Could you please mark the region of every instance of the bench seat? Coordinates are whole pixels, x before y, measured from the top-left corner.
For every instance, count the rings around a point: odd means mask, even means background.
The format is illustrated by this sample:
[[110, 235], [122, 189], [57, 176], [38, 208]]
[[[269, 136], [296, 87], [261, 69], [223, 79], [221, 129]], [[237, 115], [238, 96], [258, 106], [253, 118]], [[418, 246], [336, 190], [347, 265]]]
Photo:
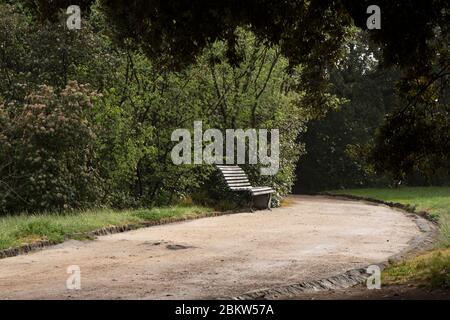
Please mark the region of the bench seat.
[[250, 182], [246, 174], [243, 169], [236, 165], [216, 165], [217, 169], [221, 172], [226, 184], [230, 190], [234, 191], [238, 191], [249, 192], [251, 197], [251, 202], [250, 207], [253, 211], [253, 205], [259, 208], [270, 209], [271, 195], [276, 191], [270, 187], [265, 186], [259, 187], [255, 187], [251, 186]]

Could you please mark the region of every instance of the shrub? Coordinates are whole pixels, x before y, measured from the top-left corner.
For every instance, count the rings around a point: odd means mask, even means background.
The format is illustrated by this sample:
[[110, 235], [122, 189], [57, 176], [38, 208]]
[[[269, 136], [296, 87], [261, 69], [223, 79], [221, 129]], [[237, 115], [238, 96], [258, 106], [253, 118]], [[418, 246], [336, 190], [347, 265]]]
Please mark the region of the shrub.
[[26, 97], [26, 103], [22, 105], [16, 102], [0, 105], [0, 213], [32, 210], [36, 211], [69, 209], [95, 203], [98, 190], [99, 182], [95, 151], [95, 130], [89, 116], [89, 110], [92, 106], [92, 100], [95, 94], [86, 87], [71, 81], [58, 95], [51, 86], [43, 86], [37, 91], [32, 93]]

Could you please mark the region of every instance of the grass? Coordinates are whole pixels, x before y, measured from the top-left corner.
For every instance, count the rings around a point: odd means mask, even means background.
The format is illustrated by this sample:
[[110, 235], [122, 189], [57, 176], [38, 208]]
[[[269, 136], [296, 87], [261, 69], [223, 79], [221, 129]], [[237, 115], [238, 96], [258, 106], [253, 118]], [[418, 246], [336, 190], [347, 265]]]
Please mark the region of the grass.
[[396, 202], [416, 206], [417, 210], [429, 212], [431, 214], [435, 216], [450, 215], [450, 187], [402, 187], [393, 189], [389, 188], [359, 189], [337, 190], [332, 191], [332, 193], [347, 194], [373, 198], [391, 202]]
[[382, 273], [382, 283], [389, 284], [404, 284], [413, 281], [424, 284], [433, 288], [439, 288], [450, 289], [450, 248], [446, 248], [442, 249], [436, 249], [428, 253], [409, 259], [405, 261], [389, 267]]
[[212, 209], [198, 206], [174, 206], [160, 208], [118, 211], [105, 209], [101, 210], [92, 210], [67, 214], [56, 214], [52, 213], [33, 215], [21, 215], [0, 217], [0, 250], [31, 243], [42, 240], [48, 240], [58, 243], [70, 238], [80, 239], [87, 238], [81, 234], [105, 227], [112, 226], [121, 226], [133, 223], [136, 224], [152, 221], [157, 221], [164, 218], [183, 217], [191, 217], [205, 213], [212, 212]]
[[383, 273], [384, 284], [392, 284], [405, 283], [414, 281], [431, 287], [446, 288], [450, 288], [450, 187], [402, 187], [393, 189], [386, 188], [334, 190], [330, 193], [339, 194], [346, 194], [377, 199], [390, 202], [395, 202], [413, 206], [416, 211], [423, 211], [428, 213], [432, 218], [437, 220], [439, 224], [439, 237], [435, 249], [425, 254], [388, 267]]

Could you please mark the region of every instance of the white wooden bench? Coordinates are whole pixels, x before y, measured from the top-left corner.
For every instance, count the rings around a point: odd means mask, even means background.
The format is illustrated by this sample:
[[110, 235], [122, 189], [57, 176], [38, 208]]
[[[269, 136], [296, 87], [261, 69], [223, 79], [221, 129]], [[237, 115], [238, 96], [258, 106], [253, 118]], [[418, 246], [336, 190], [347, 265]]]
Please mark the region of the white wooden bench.
[[271, 210], [270, 206], [272, 194], [276, 191], [270, 187], [252, 187], [247, 176], [243, 169], [236, 165], [215, 165], [221, 173], [224, 179], [226, 184], [230, 190], [235, 191], [239, 191], [248, 192], [251, 197], [250, 209], [253, 211], [253, 207], [261, 209], [267, 209]]

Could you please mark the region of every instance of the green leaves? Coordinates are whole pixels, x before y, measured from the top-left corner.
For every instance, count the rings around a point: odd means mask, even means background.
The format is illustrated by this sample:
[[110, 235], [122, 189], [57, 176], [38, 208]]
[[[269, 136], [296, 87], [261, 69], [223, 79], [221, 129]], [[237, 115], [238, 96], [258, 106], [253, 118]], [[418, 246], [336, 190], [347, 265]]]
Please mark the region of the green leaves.
[[[180, 49], [181, 42], [167, 43], [155, 32], [153, 41], [163, 41], [151, 48], [137, 46], [126, 38], [121, 46], [111, 43], [108, 17], [94, 7], [91, 15], [83, 14], [82, 32], [69, 32], [58, 22], [37, 23], [9, 6], [0, 6], [1, 21], [6, 24], [0, 28], [0, 41], [6, 44], [7, 59], [0, 60], [4, 73], [0, 73], [0, 94], [6, 102], [0, 109], [0, 136], [1, 212], [60, 210], [98, 205], [120, 207], [165, 205], [199, 194], [210, 198], [212, 167], [204, 165], [178, 166], [173, 164], [170, 155], [173, 144], [171, 134], [177, 128], [192, 128], [194, 120], [202, 120], [206, 128], [230, 129], [243, 128], [280, 129], [281, 168], [276, 177], [259, 177], [257, 166], [246, 168], [255, 184], [271, 185], [282, 195], [288, 193], [293, 182], [295, 163], [303, 149], [296, 139], [299, 131], [304, 131], [306, 121], [338, 102], [325, 85], [317, 88], [325, 89], [317, 93], [302, 77], [305, 67], [290, 68], [280, 45], [267, 46], [251, 27], [235, 27], [233, 33], [210, 39], [212, 46], [208, 47], [201, 41], [195, 41]], [[185, 68], [180, 71], [171, 70], [163, 61], [178, 52], [187, 54], [193, 45], [199, 53], [193, 61], [186, 60]], [[186, 27], [184, 23], [190, 19], [189, 15], [172, 23], [174, 29]], [[170, 50], [154, 59], [149, 59], [148, 49], [159, 51]], [[233, 12], [229, 11], [224, 19], [233, 24]], [[230, 55], [236, 54], [240, 64], [230, 63]], [[151, 8], [136, 1], [135, 6], [143, 5], [143, 14]], [[86, 84], [103, 95], [92, 95]], [[132, 38], [138, 30], [128, 30]], [[142, 36], [148, 36], [147, 31], [143, 30]], [[236, 52], [230, 52], [230, 43]], [[311, 104], [316, 96], [317, 104]]]
[[0, 213], [28, 210], [63, 210], [95, 203], [98, 192], [98, 170], [95, 166], [96, 153], [94, 149], [95, 129], [90, 117], [91, 99], [95, 94], [86, 87], [75, 82], [70, 82], [67, 87], [58, 94], [54, 92], [52, 87], [42, 86], [40, 90], [27, 96], [24, 105], [12, 102], [7, 105], [0, 105], [2, 111], [2, 122], [8, 123], [8, 126], [0, 128], [1, 135], [0, 142], [0, 163], [5, 164], [0, 167], [1, 178], [0, 191]]

